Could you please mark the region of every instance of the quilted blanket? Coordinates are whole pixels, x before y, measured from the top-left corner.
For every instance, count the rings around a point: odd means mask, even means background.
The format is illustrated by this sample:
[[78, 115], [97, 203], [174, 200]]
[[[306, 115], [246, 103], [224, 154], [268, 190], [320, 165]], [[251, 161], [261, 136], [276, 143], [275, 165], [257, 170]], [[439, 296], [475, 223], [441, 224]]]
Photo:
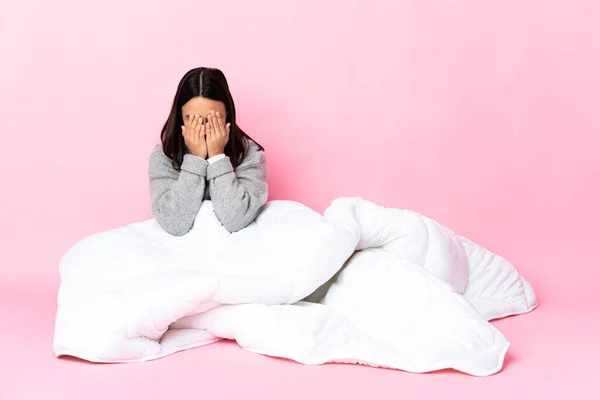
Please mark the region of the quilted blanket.
[[237, 341], [242, 348], [258, 353], [290, 359], [304, 364], [355, 363], [418, 372], [450, 368], [480, 377], [500, 372], [509, 342], [488, 320], [531, 311], [537, 304], [533, 289], [509, 262], [432, 220], [409, 210], [386, 208], [359, 198], [338, 198], [321, 214], [297, 202], [270, 201], [255, 222], [240, 232], [229, 234], [220, 224], [209, 201], [203, 203], [192, 230], [185, 236], [175, 237], [165, 233], [154, 219], [86, 237], [66, 252], [60, 263], [61, 280], [55, 326], [54, 349], [56, 356], [69, 355], [95, 362], [130, 362], [152, 360], [180, 351], [228, 339]]

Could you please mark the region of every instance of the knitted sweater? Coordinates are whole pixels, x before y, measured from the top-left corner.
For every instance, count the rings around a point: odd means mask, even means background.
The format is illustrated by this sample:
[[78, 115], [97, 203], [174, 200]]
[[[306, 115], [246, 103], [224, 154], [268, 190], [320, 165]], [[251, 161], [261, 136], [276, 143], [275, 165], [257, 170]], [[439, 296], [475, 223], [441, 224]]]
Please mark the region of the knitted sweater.
[[161, 227], [172, 235], [181, 236], [190, 231], [203, 200], [211, 200], [217, 218], [229, 232], [235, 232], [244, 228], [254, 220], [267, 200], [268, 194], [264, 152], [253, 142], [249, 141], [249, 147], [246, 157], [240, 165], [234, 170], [229, 157], [224, 156], [206, 160], [187, 153], [184, 157], [180, 172], [173, 168], [170, 160], [159, 146], [151, 153], [149, 171], [152, 211]]

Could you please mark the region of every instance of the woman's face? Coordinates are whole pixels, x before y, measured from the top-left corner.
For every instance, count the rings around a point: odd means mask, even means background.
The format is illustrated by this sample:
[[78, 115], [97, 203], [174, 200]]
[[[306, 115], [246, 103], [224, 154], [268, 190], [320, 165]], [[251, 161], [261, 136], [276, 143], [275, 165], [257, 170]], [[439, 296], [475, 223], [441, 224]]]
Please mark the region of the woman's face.
[[202, 121], [206, 121], [206, 117], [208, 116], [211, 111], [219, 112], [223, 115], [226, 115], [226, 111], [225, 104], [222, 102], [209, 99], [202, 97], [194, 97], [184, 104], [182, 108], [182, 116], [185, 121], [189, 115], [198, 114], [202, 117]]

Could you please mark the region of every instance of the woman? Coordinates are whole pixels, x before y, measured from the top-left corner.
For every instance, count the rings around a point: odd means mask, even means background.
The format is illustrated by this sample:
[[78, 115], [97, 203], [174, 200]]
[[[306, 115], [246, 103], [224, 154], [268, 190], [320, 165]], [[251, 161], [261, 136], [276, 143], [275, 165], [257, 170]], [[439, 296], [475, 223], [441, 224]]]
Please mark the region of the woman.
[[181, 236], [190, 231], [203, 200], [211, 199], [217, 218], [229, 232], [235, 232], [244, 228], [254, 220], [267, 200], [268, 195], [264, 154], [264, 148], [255, 142], [237, 125], [235, 107], [225, 76], [219, 69], [197, 68], [186, 73], [179, 83], [170, 114], [162, 130], [161, 136], [162, 146], [157, 147], [151, 154], [149, 172], [153, 213], [164, 230], [173, 235]]

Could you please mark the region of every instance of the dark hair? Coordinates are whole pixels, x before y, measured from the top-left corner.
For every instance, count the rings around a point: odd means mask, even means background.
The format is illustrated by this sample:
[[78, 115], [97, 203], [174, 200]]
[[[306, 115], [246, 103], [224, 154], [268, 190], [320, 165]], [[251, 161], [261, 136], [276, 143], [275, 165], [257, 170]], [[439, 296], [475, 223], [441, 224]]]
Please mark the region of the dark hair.
[[[162, 147], [166, 156], [170, 158], [175, 169], [179, 170], [187, 150], [181, 129], [183, 122], [181, 111], [182, 107], [191, 99], [195, 97], [201, 97], [223, 102], [226, 108], [226, 123], [231, 123], [229, 140], [225, 148], [225, 154], [230, 157], [232, 165], [235, 169], [244, 159], [247, 153], [250, 140], [256, 142], [239, 127], [236, 122], [236, 114], [234, 102], [224, 74], [220, 69], [200, 67], [188, 71], [181, 80], [177, 89], [169, 116], [162, 129], [161, 134]], [[265, 149], [257, 143], [259, 150]]]

